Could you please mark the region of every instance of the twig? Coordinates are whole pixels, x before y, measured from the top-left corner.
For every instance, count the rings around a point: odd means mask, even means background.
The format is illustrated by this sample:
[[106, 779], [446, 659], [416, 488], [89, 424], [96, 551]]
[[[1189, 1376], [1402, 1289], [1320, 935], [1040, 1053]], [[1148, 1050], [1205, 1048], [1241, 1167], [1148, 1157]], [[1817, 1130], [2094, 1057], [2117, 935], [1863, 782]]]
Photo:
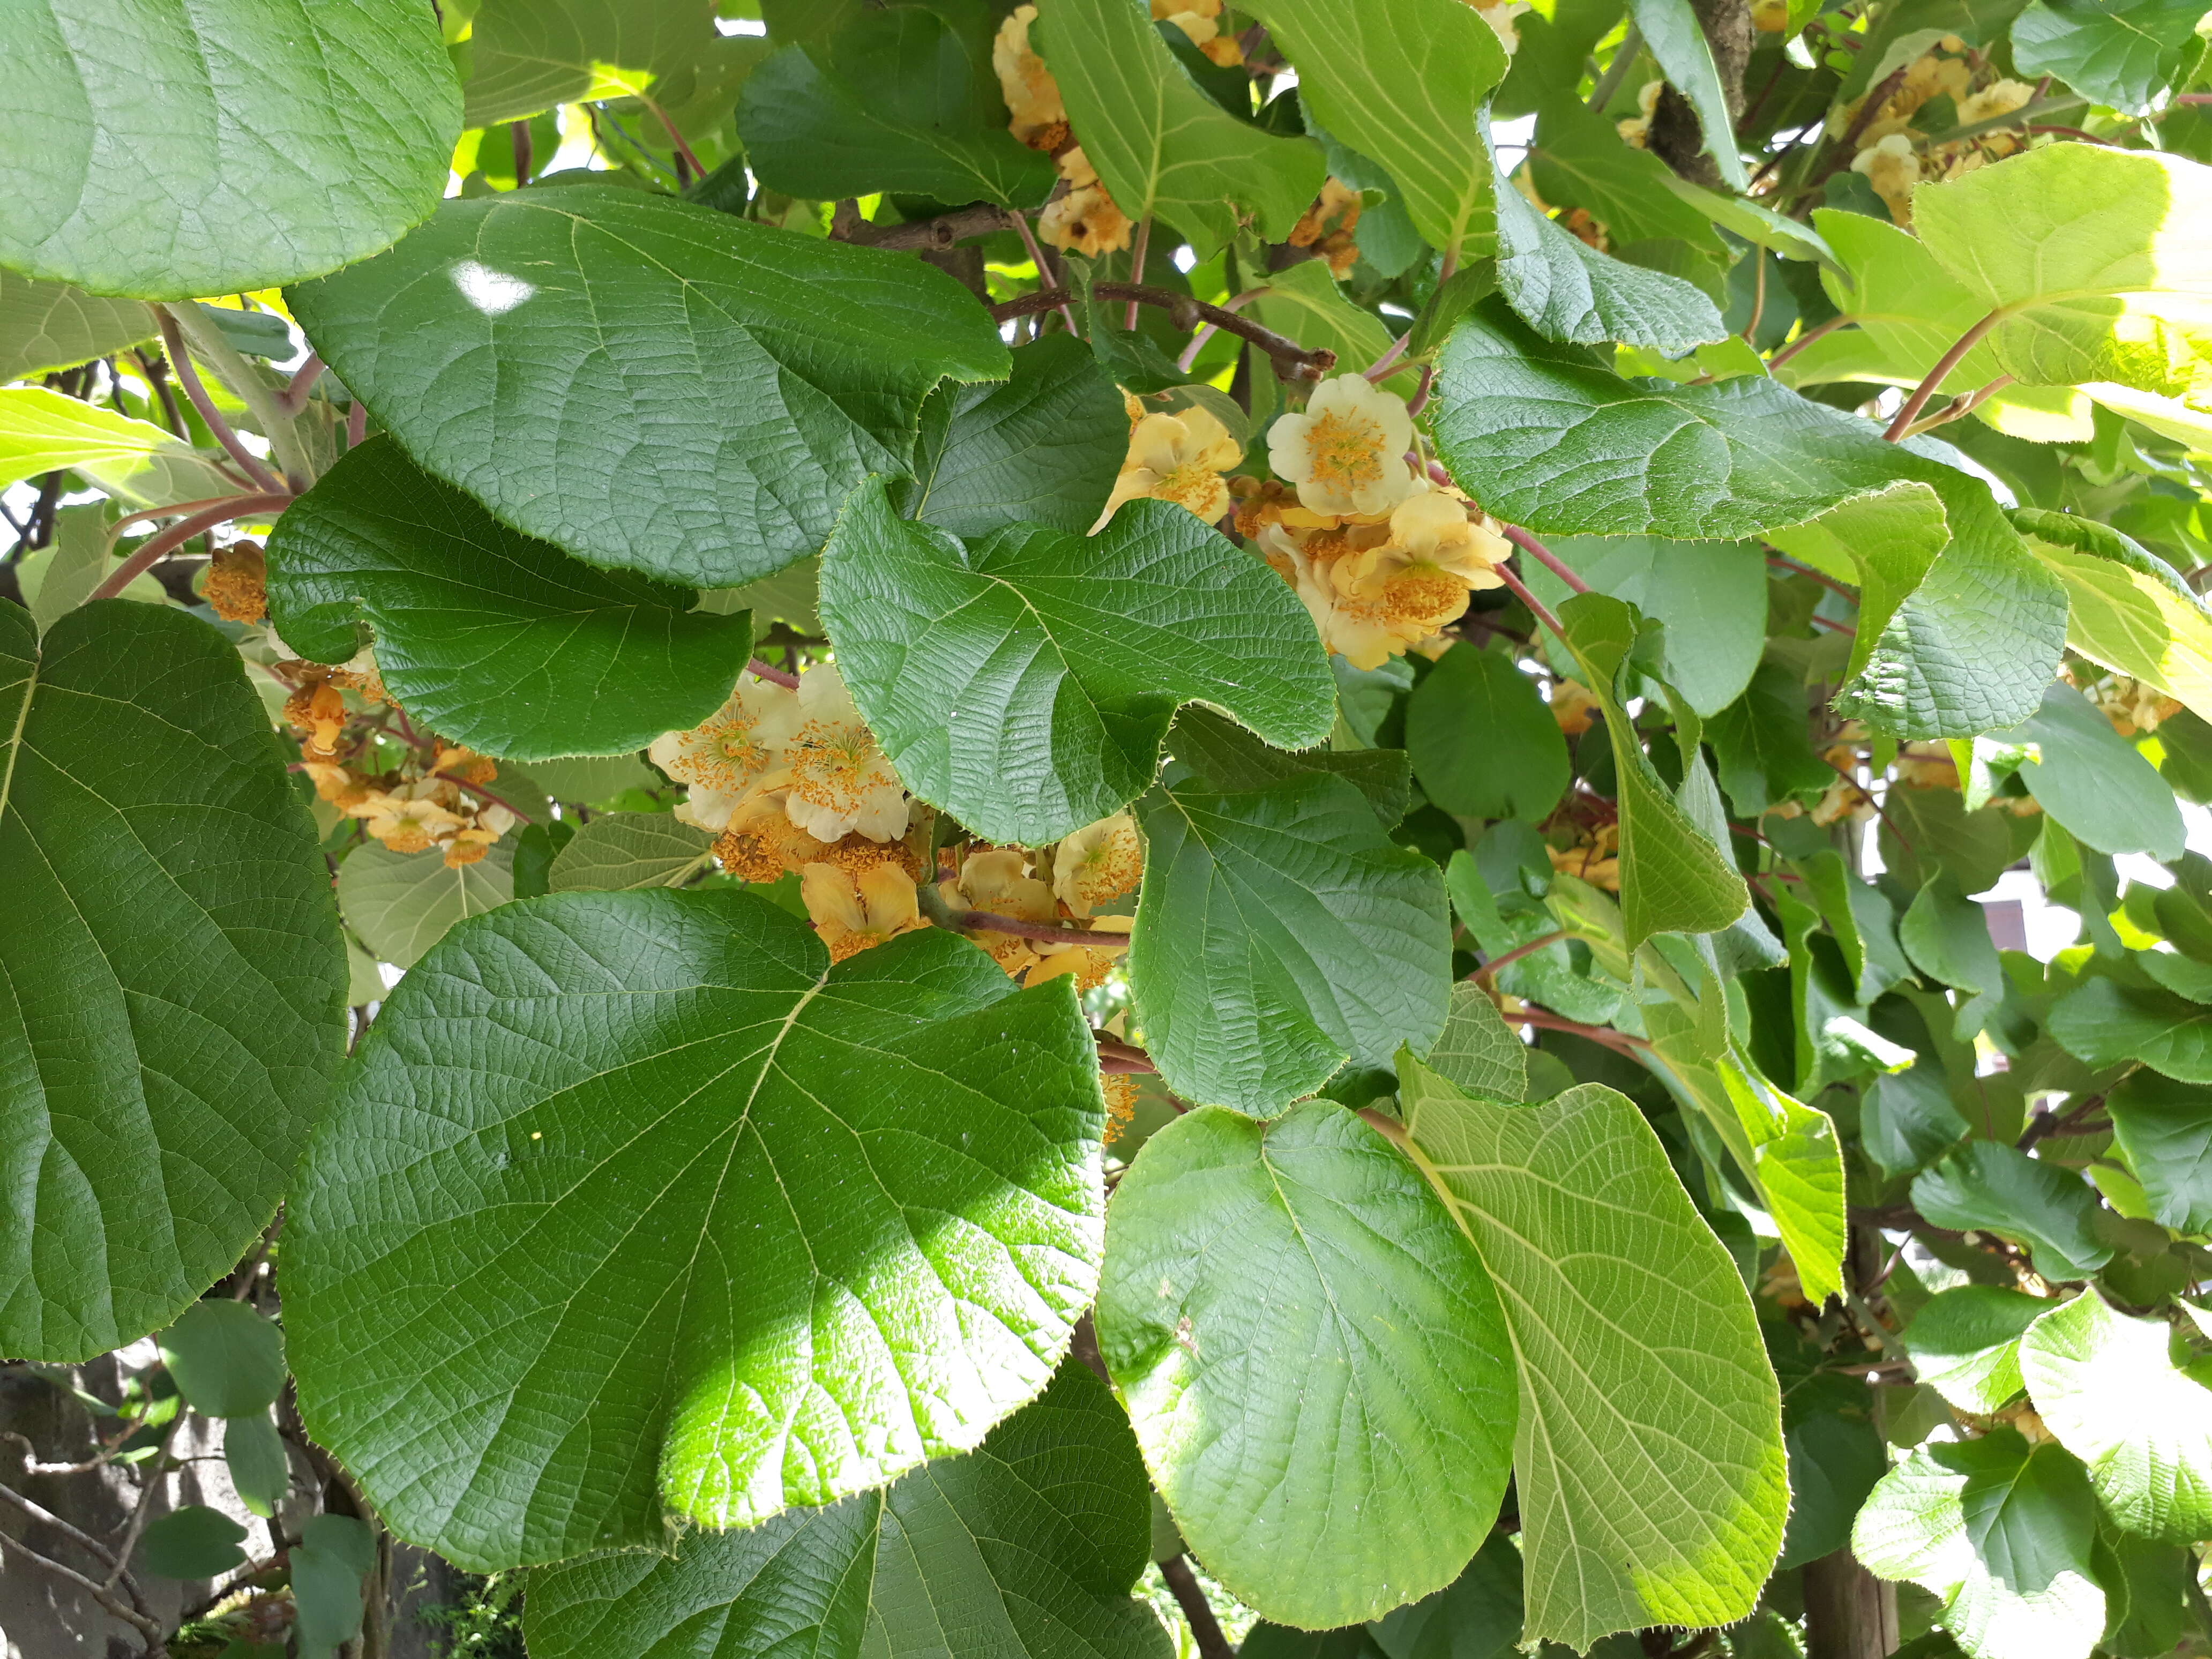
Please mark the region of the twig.
[[1803, 331], [1774, 355], [1768, 362], [1769, 372], [1778, 368], [1815, 341], [1837, 330], [1857, 323], [1856, 316], [1840, 313], [1822, 323]]
[[367, 434], [367, 409], [356, 394], [350, 406], [346, 422], [347, 447], [349, 451], [358, 447], [364, 441]]
[[655, 100], [644, 97], [641, 101], [650, 109], [663, 127], [670, 139], [676, 155], [690, 171], [691, 179], [703, 178], [707, 172], [691, 149], [683, 135], [666, 112]]
[[25, 1457], [24, 1474], [33, 1476], [58, 1475], [87, 1472], [103, 1467], [112, 1461], [109, 1449], [104, 1446], [101, 1451], [88, 1461], [77, 1463], [47, 1462], [40, 1459], [36, 1446], [27, 1437], [12, 1431], [0, 1431], [0, 1441], [12, 1442], [22, 1448]]
[[457, 777], [449, 777], [448, 780], [462, 788], [508, 811], [523, 823], [537, 822], [536, 815], [525, 811], [481, 785]]
[[1540, 622], [1564, 643], [1566, 638], [1559, 619], [1520, 580], [1507, 565], [1501, 564], [1494, 568], [1505, 586], [1528, 608]]
[[1143, 1049], [1117, 1041], [1101, 1033], [1095, 1033], [1100, 1068], [1104, 1073], [1124, 1074], [1157, 1073], [1157, 1068], [1151, 1058]]
[[1892, 442], [1901, 441], [1943, 380], [1976, 344], [2003, 318], [2002, 308], [1995, 309], [1968, 328], [1942, 356], [1902, 406], [1882, 435]]
[[1838, 634], [1855, 635], [1856, 629], [1854, 626], [1827, 617], [1814, 615], [1808, 618], [1814, 625]]
[[[1215, 324], [1207, 321], [1199, 327], [1189, 343], [1177, 359], [1177, 368], [1185, 372], [1190, 371], [1201, 348], [1218, 329]], [[1223, 308], [1234, 312], [1249, 303], [1272, 292], [1272, 286], [1264, 284], [1246, 290], [1223, 302]]]
[[166, 1464], [170, 1446], [182, 1419], [181, 1413], [165, 1427], [152, 1458], [143, 1465], [142, 1486], [138, 1499], [114, 1553], [114, 1565], [106, 1585], [112, 1589], [118, 1581], [127, 1579], [127, 1562], [150, 1516], [153, 1502], [167, 1476]]
[[1526, 530], [1518, 526], [1508, 524], [1503, 526], [1505, 537], [1541, 562], [1564, 582], [1573, 592], [1579, 594], [1592, 592], [1588, 583]]
[[114, 598], [161, 557], [204, 532], [250, 514], [280, 510], [295, 498], [282, 491], [264, 495], [241, 496], [185, 519], [150, 538], [96, 586], [86, 602]]
[[[1305, 349], [1286, 337], [1253, 323], [1223, 307], [1164, 289], [1118, 283], [1099, 283], [1093, 286], [1092, 294], [1101, 301], [1129, 300], [1171, 311], [1179, 326], [1194, 327], [1201, 319], [1257, 345], [1271, 357], [1279, 377], [1291, 382], [1317, 380], [1337, 363], [1334, 352], [1324, 348]], [[1022, 296], [990, 307], [994, 321], [1002, 322], [1065, 306], [1073, 296], [1066, 289], [1052, 289]]]
[[1592, 112], [1602, 113], [1624, 82], [1630, 70], [1641, 53], [1644, 43], [1640, 30], [1632, 21], [1602, 76], [1596, 82], [1587, 106]]
[[1909, 1357], [1896, 1340], [1894, 1335], [1880, 1321], [1861, 1295], [1846, 1281], [1839, 1285], [1839, 1293], [1868, 1334], [1873, 1337], [1887, 1358], [1909, 1362]]
[[145, 1638], [148, 1659], [161, 1659], [168, 1653], [162, 1626], [121, 1601], [90, 1578], [35, 1551], [4, 1531], [0, 1529], [0, 1548], [16, 1550], [33, 1565], [78, 1587], [110, 1613], [132, 1626]]
[[1520, 1009], [1503, 1015], [1508, 1024], [1524, 1024], [1540, 1029], [1576, 1035], [1632, 1054], [1637, 1050], [1650, 1050], [1653, 1046], [1648, 1040], [1609, 1028], [1591, 1025], [1572, 1020], [1542, 1009], [1525, 1006]]
[[296, 416], [305, 406], [314, 386], [325, 371], [325, 366], [319, 354], [311, 353], [276, 398], [280, 406], [289, 415]]
[[1200, 1659], [1235, 1659], [1235, 1653], [1184, 1556], [1179, 1555], [1158, 1564], [1164, 1579], [1182, 1612], [1190, 1628]]
[[513, 121], [509, 124], [514, 174], [518, 189], [526, 185], [531, 182], [533, 171], [533, 145], [527, 119]]
[[2054, 1115], [2045, 1108], [2039, 1108], [2014, 1145], [2019, 1150], [2027, 1151], [2043, 1139], [2081, 1128], [2083, 1121], [2103, 1103], [2105, 1097], [2100, 1092], [2087, 1097], [2062, 1115]]
[[[1133, 288], [1143, 283], [1152, 221], [1148, 214], [1139, 222], [1134, 234], [1131, 259], [1130, 286]], [[1133, 331], [1137, 325], [1139, 301], [1133, 295], [1129, 300], [1123, 327], [1125, 331]]]
[[[1015, 213], [1009, 216], [1036, 269], [1041, 287], [1053, 282], [1052, 272], [1048, 259], [1024, 214]], [[1058, 309], [1070, 334], [1080, 339], [1081, 334], [1071, 306], [1063, 302]]]
[[276, 390], [228, 339], [208, 310], [189, 306], [173, 313], [176, 324], [198, 354], [246, 405], [260, 425], [262, 434], [271, 447], [271, 461], [295, 494], [303, 493], [313, 480], [316, 471], [294, 417], [280, 408]]
[[1905, 81], [1910, 65], [1900, 65], [1866, 94], [1859, 111], [1838, 142], [1833, 154], [1824, 167], [1802, 187], [1800, 194], [1810, 193], [1856, 155], [1857, 138], [1875, 119], [1878, 112]]
[[948, 925], [958, 931], [992, 931], [1033, 941], [1071, 945], [1126, 945], [1132, 936], [1127, 932], [1109, 929], [1087, 930], [1045, 922], [1035, 922], [994, 913], [969, 910], [948, 912]]
[[155, 360], [149, 361], [143, 352], [133, 348], [131, 354], [161, 404], [168, 426], [173, 434], [180, 438], [188, 438], [188, 430], [167, 382], [166, 362], [157, 353]]
[[[865, 220], [852, 226], [849, 240], [856, 245], [869, 246], [892, 251], [946, 251], [968, 237], [985, 234], [1008, 227], [1021, 216], [991, 204], [979, 202], [930, 219], [878, 226]], [[1041, 281], [1047, 276], [1041, 262], [1039, 270]]]
[[0, 1484], [0, 1501], [4, 1501], [33, 1520], [53, 1528], [88, 1553], [104, 1565], [113, 1569], [117, 1565], [117, 1558], [108, 1548], [67, 1521], [27, 1497], [3, 1484]]
[[1491, 976], [1508, 965], [1569, 936], [1565, 929], [1553, 931], [1516, 947], [1484, 963], [1468, 975], [1469, 980], [1480, 980]]
[[1410, 326], [1406, 332], [1397, 337], [1381, 356], [1362, 372], [1364, 379], [1374, 382], [1388, 377], [1403, 356], [1409, 344], [1413, 331]]
[[1959, 419], [1970, 413], [2000, 390], [2012, 383], [2014, 376], [2006, 374], [1999, 375], [1983, 386], [1955, 398], [1942, 410], [1914, 423], [1903, 436], [1916, 436]]
[[748, 669], [755, 677], [788, 690], [796, 690], [799, 684], [799, 676], [775, 667], [761, 659], [756, 657], [749, 659]]
[[165, 305], [152, 306], [168, 356], [187, 396], [217, 441], [263, 492], [276, 493], [284, 486], [248, 449], [214, 404], [185, 344], [175, 317]]

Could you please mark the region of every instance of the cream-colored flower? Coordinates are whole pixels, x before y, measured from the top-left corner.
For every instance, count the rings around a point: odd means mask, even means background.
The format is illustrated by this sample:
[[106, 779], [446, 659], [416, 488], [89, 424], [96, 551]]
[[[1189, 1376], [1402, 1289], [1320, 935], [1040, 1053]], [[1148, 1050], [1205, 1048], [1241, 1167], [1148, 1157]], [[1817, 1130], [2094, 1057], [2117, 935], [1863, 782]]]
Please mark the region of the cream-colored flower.
[[1243, 49], [1235, 36], [1220, 33], [1221, 0], [1151, 0], [1151, 15], [1154, 21], [1168, 22], [1178, 29], [1211, 61], [1222, 67], [1231, 67], [1243, 63]]
[[1126, 811], [1084, 827], [1061, 840], [1054, 854], [1053, 891], [1075, 917], [1089, 917], [1096, 906], [1137, 887], [1143, 868], [1143, 847], [1132, 816]]
[[1038, 218], [1038, 234], [1047, 243], [1063, 251], [1075, 252], [1091, 258], [1128, 246], [1133, 228], [1102, 185], [1095, 181], [1072, 188], [1067, 194], [1048, 204]]
[[1269, 464], [1279, 477], [1297, 486], [1302, 505], [1317, 513], [1370, 514], [1388, 512], [1426, 485], [1413, 476], [1404, 458], [1412, 446], [1413, 427], [1404, 403], [1352, 373], [1325, 380], [1314, 391], [1304, 410], [1279, 416], [1268, 433]]
[[439, 804], [423, 784], [416, 784], [398, 793], [373, 794], [355, 814], [365, 819], [365, 831], [396, 853], [412, 854], [427, 850], [434, 842], [450, 840], [468, 821]]
[[1549, 700], [1549, 710], [1563, 735], [1574, 738], [1588, 731], [1595, 723], [1602, 708], [1595, 696], [1582, 684], [1571, 678], [1554, 681]]
[[1518, 42], [1515, 20], [1533, 8], [1524, 0], [1468, 0], [1497, 36], [1509, 59], [1515, 54]]
[[2011, 113], [2027, 106], [2034, 97], [2033, 87], [2011, 79], [2000, 79], [1984, 89], [1957, 102], [1957, 125], [1964, 126]]
[[834, 963], [927, 925], [919, 914], [915, 878], [896, 866], [885, 861], [863, 872], [857, 879], [842, 869], [830, 864], [811, 863], [801, 870], [801, 899]]
[[798, 696], [792, 691], [747, 675], [742, 676], [726, 703], [700, 725], [687, 731], [665, 732], [648, 747], [649, 759], [672, 780], [688, 786], [688, 798], [678, 807], [677, 817], [698, 827], [719, 830], [727, 824], [736, 809], [797, 732], [800, 719]]
[[1066, 122], [1066, 115], [1055, 80], [1030, 42], [1029, 31], [1038, 13], [1035, 4], [1022, 4], [1004, 20], [993, 42], [993, 62], [1011, 118], [1010, 131], [1024, 143], [1048, 128]]
[[1206, 524], [1217, 523], [1229, 510], [1231, 496], [1223, 472], [1242, 458], [1243, 449], [1217, 417], [1201, 406], [1194, 406], [1176, 414], [1155, 413], [1142, 416], [1132, 431], [1128, 452], [1105, 507], [1091, 531], [1094, 534], [1106, 525], [1124, 501], [1142, 496], [1181, 505]]
[[1496, 568], [1511, 553], [1511, 546], [1487, 520], [1470, 520], [1468, 503], [1455, 494], [1431, 490], [1400, 504], [1386, 526], [1351, 524], [1297, 538], [1284, 526], [1271, 526], [1261, 537], [1261, 548], [1278, 569], [1287, 561], [1291, 581], [1312, 616], [1325, 646], [1355, 666], [1368, 670], [1425, 641], [1464, 613], [1471, 590], [1503, 586]]
[[782, 748], [781, 765], [760, 776], [756, 787], [763, 793], [781, 791], [784, 810], [792, 823], [823, 842], [836, 842], [856, 830], [874, 842], [889, 842], [906, 833], [912, 805], [892, 766], [855, 707], [835, 666], [823, 665], [805, 673], [797, 692], [798, 728]]
[[1865, 176], [1900, 226], [1910, 221], [1911, 190], [1922, 176], [1921, 164], [1911, 137], [1904, 132], [1893, 132], [1857, 152], [1850, 170]]
[[1665, 87], [1664, 80], [1644, 82], [1638, 94], [1639, 115], [1617, 121], [1616, 128], [1623, 140], [1633, 148], [1647, 148], [1650, 130], [1656, 113], [1656, 105]]

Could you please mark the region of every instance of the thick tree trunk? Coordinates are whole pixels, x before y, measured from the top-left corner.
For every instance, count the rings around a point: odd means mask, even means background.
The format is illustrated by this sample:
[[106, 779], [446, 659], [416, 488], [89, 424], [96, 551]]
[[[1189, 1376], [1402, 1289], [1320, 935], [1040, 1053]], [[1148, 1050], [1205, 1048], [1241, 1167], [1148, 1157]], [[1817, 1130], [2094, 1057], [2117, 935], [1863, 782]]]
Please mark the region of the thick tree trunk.
[[1869, 1573], [1845, 1548], [1807, 1565], [1802, 1572], [1808, 1659], [1886, 1659], [1898, 1646], [1898, 1614], [1894, 1587]]
[[[1692, 0], [1692, 5], [1711, 50], [1733, 123], [1741, 116], [1744, 105], [1743, 81], [1753, 43], [1749, 0]], [[1705, 149], [1705, 139], [1698, 117], [1686, 99], [1671, 84], [1663, 91], [1654, 114], [1647, 144], [1680, 177], [1711, 187], [1722, 183], [1716, 163]]]

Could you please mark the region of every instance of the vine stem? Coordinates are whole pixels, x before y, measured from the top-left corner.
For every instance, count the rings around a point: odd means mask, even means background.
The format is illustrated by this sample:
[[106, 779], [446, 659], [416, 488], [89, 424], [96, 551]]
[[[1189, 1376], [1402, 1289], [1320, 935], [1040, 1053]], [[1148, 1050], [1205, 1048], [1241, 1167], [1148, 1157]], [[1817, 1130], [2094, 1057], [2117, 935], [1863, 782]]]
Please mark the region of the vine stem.
[[799, 684], [799, 676], [775, 667], [761, 659], [756, 657], [750, 659], [748, 669], [755, 677], [788, 690], [796, 690]]
[[[1218, 331], [1218, 325], [1209, 321], [1202, 324], [1177, 360], [1178, 369], [1189, 372], [1200, 350], [1212, 334]], [[1239, 311], [1244, 305], [1273, 292], [1271, 285], [1263, 284], [1246, 290], [1223, 302], [1223, 309], [1232, 312]]]
[[207, 530], [253, 513], [282, 509], [294, 499], [289, 493], [279, 492], [237, 497], [185, 519], [150, 538], [95, 587], [86, 602], [114, 598], [159, 559]]
[[1185, 1556], [1180, 1555], [1158, 1564], [1162, 1577], [1181, 1608], [1190, 1628], [1200, 1659], [1235, 1659], [1235, 1654]]
[[1507, 588], [1527, 606], [1543, 625], [1565, 643], [1566, 638], [1559, 621], [1543, 603], [1527, 588], [1508, 566], [1501, 564], [1494, 568]]
[[[1041, 290], [1051, 283], [1051, 272], [1047, 258], [1025, 214], [1012, 211], [1007, 214], [1022, 240], [1037, 271]], [[1071, 306], [1063, 301], [1058, 309], [1070, 334], [1080, 337], [1081, 334]]]
[[1094, 1033], [1101, 1072], [1119, 1074], [1157, 1074], [1157, 1066], [1145, 1050], [1114, 1039], [1102, 1033]]
[[[1317, 380], [1337, 363], [1335, 353], [1325, 348], [1309, 349], [1285, 336], [1246, 319], [1225, 308], [1166, 289], [1122, 283], [1099, 283], [1093, 285], [1093, 296], [1103, 301], [1127, 300], [1169, 310], [1176, 314], [1180, 325], [1195, 326], [1201, 319], [1252, 343], [1269, 355], [1280, 378], [1292, 382]], [[999, 323], [1067, 305], [1073, 296], [1067, 289], [1057, 288], [1029, 294], [990, 307], [992, 317]]]
[[1805, 331], [1771, 357], [1768, 363], [1769, 371], [1778, 368], [1817, 340], [1843, 327], [1856, 324], [1856, 317], [1849, 314], [1840, 313], [1822, 323]]
[[311, 352], [277, 398], [278, 404], [288, 415], [295, 416], [303, 410], [314, 386], [327, 367], [319, 355]]
[[195, 366], [174, 316], [165, 305], [151, 306], [170, 361], [188, 398], [216, 441], [261, 490], [273, 494], [284, 486], [244, 445], [236, 432], [216, 409]]
[[1588, 583], [1554, 555], [1528, 531], [1517, 526], [1509, 524], [1503, 526], [1505, 537], [1541, 562], [1564, 582], [1574, 593], [1580, 594], [1592, 592]]
[[278, 392], [269, 385], [204, 312], [193, 306], [172, 313], [184, 337], [255, 416], [271, 449], [271, 461], [294, 494], [303, 493], [315, 477], [315, 471], [293, 416], [282, 409]]
[[1526, 1006], [1503, 1016], [1509, 1024], [1519, 1024], [1581, 1036], [1626, 1053], [1650, 1049], [1653, 1046], [1647, 1040], [1608, 1028], [1585, 1024], [1539, 1008]]
[[1915, 436], [1957, 420], [1971, 413], [1994, 395], [2013, 382], [2013, 377], [2008, 374], [1999, 375], [1985, 385], [1954, 399], [1942, 410], [1916, 422], [1904, 435], [1907, 437]]
[[1779, 554], [1770, 551], [1765, 561], [1770, 566], [1793, 574], [1805, 576], [1854, 604], [1858, 603], [1858, 596], [1844, 584], [1808, 566]]
[[1941, 384], [1971, 350], [2003, 318], [2002, 309], [1995, 309], [1970, 327], [1942, 356], [1904, 404], [1883, 434], [1885, 439], [1894, 443], [1905, 437]]
[[1569, 936], [1565, 930], [1559, 928], [1514, 948], [1480, 965], [1468, 976], [1469, 980], [1483, 980], [1510, 964]]
[[[1152, 218], [1148, 215], [1139, 222], [1134, 234], [1131, 259], [1130, 288], [1143, 284]], [[1128, 301], [1124, 325], [1125, 331], [1133, 331], [1137, 325], [1139, 301], [1133, 295]]]
[[1603, 74], [1597, 82], [1587, 106], [1594, 112], [1602, 113], [1625, 81], [1627, 74], [1643, 49], [1644, 40], [1639, 28], [1632, 21]]

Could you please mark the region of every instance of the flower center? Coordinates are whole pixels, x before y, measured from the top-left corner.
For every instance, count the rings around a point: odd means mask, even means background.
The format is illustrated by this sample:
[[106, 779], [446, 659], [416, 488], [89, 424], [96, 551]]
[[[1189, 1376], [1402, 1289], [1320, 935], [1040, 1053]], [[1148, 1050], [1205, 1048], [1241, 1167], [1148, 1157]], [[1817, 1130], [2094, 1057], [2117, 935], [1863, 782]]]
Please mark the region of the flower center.
[[1331, 411], [1311, 422], [1305, 437], [1311, 474], [1315, 481], [1345, 490], [1376, 482], [1382, 478], [1382, 428], [1371, 420]]

